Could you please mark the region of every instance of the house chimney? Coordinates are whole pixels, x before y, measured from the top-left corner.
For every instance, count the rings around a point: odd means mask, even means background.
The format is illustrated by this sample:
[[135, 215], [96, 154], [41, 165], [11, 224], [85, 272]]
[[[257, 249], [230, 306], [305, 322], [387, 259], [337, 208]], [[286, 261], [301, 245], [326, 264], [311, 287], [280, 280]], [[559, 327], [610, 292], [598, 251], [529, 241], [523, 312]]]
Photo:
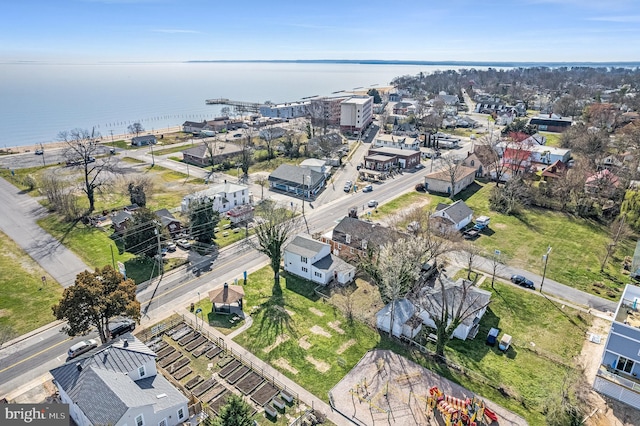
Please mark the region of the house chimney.
[[125, 339], [123, 345], [123, 347], [127, 348], [129, 345], [128, 340]]
[[82, 371], [82, 367], [81, 363], [77, 363], [76, 366], [76, 367], [79, 372]]
[[226, 281], [224, 284], [224, 288], [228, 288], [228, 284]]

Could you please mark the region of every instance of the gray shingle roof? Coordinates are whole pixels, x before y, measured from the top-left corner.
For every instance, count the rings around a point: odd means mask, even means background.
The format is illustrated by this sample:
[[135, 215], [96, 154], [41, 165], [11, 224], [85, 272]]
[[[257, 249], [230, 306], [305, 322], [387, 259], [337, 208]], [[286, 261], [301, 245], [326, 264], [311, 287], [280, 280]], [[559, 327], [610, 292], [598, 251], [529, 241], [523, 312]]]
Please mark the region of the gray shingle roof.
[[[454, 312], [461, 303], [463, 307], [461, 312], [469, 312], [476, 311], [488, 304], [491, 298], [491, 293], [475, 286], [466, 284], [464, 279], [460, 279], [455, 282], [445, 276], [442, 276], [443, 286], [437, 283], [432, 288], [428, 289], [422, 297], [431, 299], [432, 303], [426, 302], [421, 304], [429, 314], [437, 317], [441, 315], [443, 302], [443, 287], [446, 294], [446, 299], [450, 312]], [[466, 325], [471, 325], [474, 321], [476, 315], [470, 315], [462, 323]], [[466, 295], [463, 301], [465, 284], [467, 288]]]
[[[356, 218], [344, 217], [335, 227], [332, 236], [333, 241], [350, 246], [355, 248], [362, 249], [362, 241], [366, 240], [368, 245], [372, 247], [379, 247], [383, 245], [397, 240], [403, 237], [401, 233], [389, 228], [360, 220]], [[350, 243], [346, 243], [346, 234], [350, 235]]]
[[306, 257], [311, 258], [322, 250], [326, 245], [326, 244], [318, 241], [307, 235], [298, 235], [286, 246], [286, 251]]
[[304, 168], [287, 164], [282, 164], [269, 175], [269, 180], [278, 180], [290, 182], [297, 185], [303, 185], [303, 181], [306, 187], [309, 183], [308, 179], [305, 183], [303, 179], [311, 177], [310, 186], [312, 188], [316, 187], [324, 178], [323, 174]]
[[312, 265], [319, 270], [328, 271], [326, 272], [334, 271], [347, 272], [351, 270], [355, 270], [355, 267], [344, 261], [338, 257], [331, 254], [319, 260]]
[[450, 205], [439, 203], [436, 208], [436, 212], [446, 211], [447, 215], [457, 224], [470, 215], [473, 215], [473, 211], [461, 200], [459, 200]]

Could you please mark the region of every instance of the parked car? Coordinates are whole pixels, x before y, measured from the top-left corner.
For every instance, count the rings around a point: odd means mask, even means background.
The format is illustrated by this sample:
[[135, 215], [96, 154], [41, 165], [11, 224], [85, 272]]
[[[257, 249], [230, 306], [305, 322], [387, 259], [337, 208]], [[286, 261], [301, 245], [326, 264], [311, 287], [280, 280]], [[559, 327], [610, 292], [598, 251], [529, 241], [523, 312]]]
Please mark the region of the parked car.
[[534, 289], [535, 287], [533, 282], [525, 277], [521, 275], [513, 275], [510, 280], [514, 283], [527, 288]]
[[369, 185], [367, 185], [363, 188], [363, 192], [369, 192], [373, 191], [373, 187], [370, 183]]
[[371, 207], [377, 207], [378, 205], [378, 204], [377, 200], [371, 200], [368, 202], [368, 206]]
[[178, 239], [180, 240], [176, 241], [177, 246], [182, 248], [186, 250], [189, 250], [191, 247], [191, 243], [186, 239]]
[[114, 323], [110, 323], [108, 327], [111, 338], [113, 339], [121, 335], [134, 330], [135, 328], [135, 321], [128, 319], [124, 319]]
[[68, 353], [68, 358], [74, 358], [93, 349], [98, 347], [98, 342], [94, 339], [88, 339], [75, 344], [69, 348]]
[[166, 247], [169, 252], [173, 252], [176, 251], [176, 243], [172, 242], [170, 242], [166, 244]]
[[45, 152], [41, 149], [36, 149], [35, 151], [35, 155], [43, 155], [44, 153]]
[[352, 183], [351, 181], [347, 181], [344, 186], [344, 190], [345, 192], [349, 192], [350, 191], [352, 187]]

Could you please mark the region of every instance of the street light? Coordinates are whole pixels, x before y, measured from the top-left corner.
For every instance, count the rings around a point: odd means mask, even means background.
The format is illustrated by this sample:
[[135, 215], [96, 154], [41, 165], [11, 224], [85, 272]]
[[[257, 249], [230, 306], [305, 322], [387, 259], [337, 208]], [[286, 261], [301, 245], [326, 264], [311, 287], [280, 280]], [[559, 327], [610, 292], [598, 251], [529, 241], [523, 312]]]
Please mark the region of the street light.
[[547, 251], [545, 255], [543, 255], [542, 259], [544, 262], [544, 266], [542, 279], [540, 287], [540, 292], [542, 292], [542, 288], [544, 283], [544, 278], [545, 280], [547, 266], [548, 260], [549, 255], [552, 249], [551, 245], [550, 247], [549, 245]]

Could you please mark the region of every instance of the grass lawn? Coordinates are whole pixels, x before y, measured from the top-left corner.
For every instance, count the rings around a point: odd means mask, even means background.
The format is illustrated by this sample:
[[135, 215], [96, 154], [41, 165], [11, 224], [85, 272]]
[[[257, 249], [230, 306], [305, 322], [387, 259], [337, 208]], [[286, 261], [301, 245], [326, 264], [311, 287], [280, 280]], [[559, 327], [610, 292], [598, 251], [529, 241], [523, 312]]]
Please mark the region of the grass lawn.
[[[62, 287], [52, 278], [30, 257], [4, 233], [0, 232], [0, 326], [8, 330], [10, 338], [20, 335], [38, 328], [55, 320], [50, 307], [58, 302], [62, 294]], [[42, 276], [46, 277], [46, 284], [42, 280]]]
[[356, 321], [350, 324], [338, 309], [326, 303], [313, 292], [314, 284], [287, 274], [281, 275], [282, 297], [272, 297], [273, 278], [270, 267], [266, 267], [249, 276], [248, 283], [245, 287], [245, 309], [249, 310], [254, 306], [258, 306], [260, 310], [253, 314], [254, 322], [252, 327], [235, 338], [237, 342], [328, 403], [328, 392], [359, 360], [366, 351], [376, 346], [380, 340], [380, 335], [365, 325]]
[[599, 223], [563, 213], [530, 207], [518, 216], [506, 216], [490, 210], [488, 204], [489, 194], [494, 184], [480, 184], [476, 182], [471, 188], [459, 195], [474, 212], [474, 216], [486, 215], [491, 217], [490, 230], [482, 234], [474, 243], [491, 252], [497, 248], [505, 254], [509, 264], [542, 275], [543, 269], [542, 255], [546, 253], [548, 245], [553, 248], [548, 261], [546, 276], [567, 285], [614, 300], [618, 300], [625, 283], [630, 280], [621, 271], [621, 265], [625, 255], [632, 256], [635, 246], [634, 241], [628, 240], [621, 242], [615, 255], [609, 261], [604, 273], [600, 273], [600, 265], [610, 238], [606, 226]]
[[549, 132], [538, 132], [542, 135], [547, 138], [546, 144], [547, 146], [556, 147], [560, 147], [561, 138], [561, 134], [557, 133]]

